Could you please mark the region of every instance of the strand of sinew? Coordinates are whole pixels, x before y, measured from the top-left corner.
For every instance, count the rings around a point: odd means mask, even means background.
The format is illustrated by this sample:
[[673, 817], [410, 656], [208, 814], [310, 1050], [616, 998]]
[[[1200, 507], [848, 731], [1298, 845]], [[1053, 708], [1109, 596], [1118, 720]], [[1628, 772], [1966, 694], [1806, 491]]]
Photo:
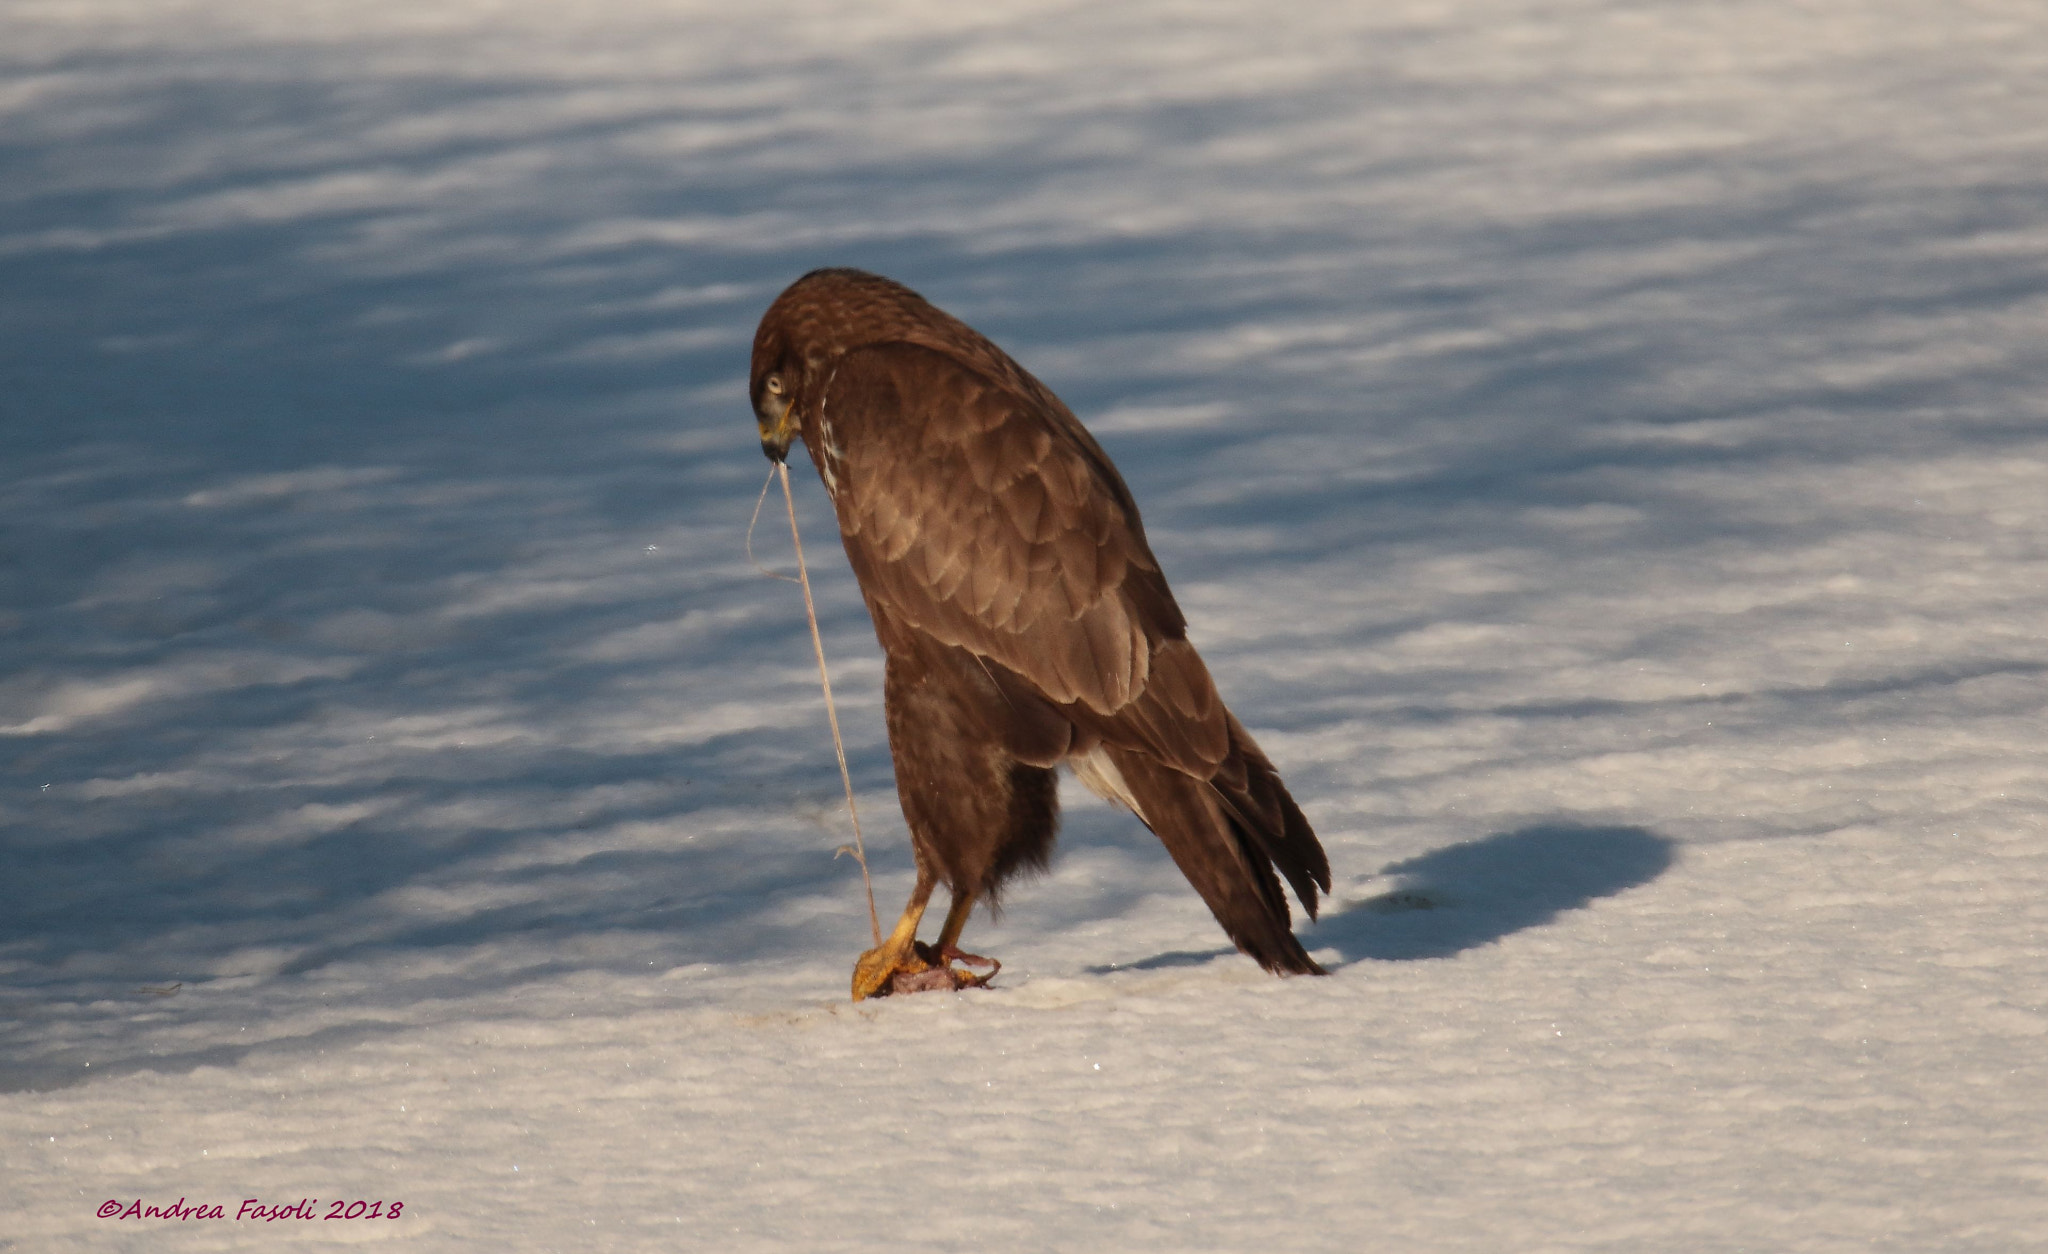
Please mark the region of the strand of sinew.
[[828, 718], [855, 838], [852, 850], [860, 868], [866, 893], [874, 944], [878, 949], [882, 942], [878, 918], [851, 781], [832, 692], [794, 509], [793, 496], [786, 461], [777, 465], [787, 508], [799, 571], [799, 578], [821, 681]]

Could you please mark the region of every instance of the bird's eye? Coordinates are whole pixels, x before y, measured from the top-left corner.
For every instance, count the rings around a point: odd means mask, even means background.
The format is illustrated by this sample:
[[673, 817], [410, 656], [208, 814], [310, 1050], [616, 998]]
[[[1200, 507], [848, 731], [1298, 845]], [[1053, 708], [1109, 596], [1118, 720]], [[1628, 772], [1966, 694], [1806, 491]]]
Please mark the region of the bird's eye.
[[770, 375], [764, 381], [764, 387], [767, 392], [773, 395], [781, 395], [785, 389], [779, 375]]

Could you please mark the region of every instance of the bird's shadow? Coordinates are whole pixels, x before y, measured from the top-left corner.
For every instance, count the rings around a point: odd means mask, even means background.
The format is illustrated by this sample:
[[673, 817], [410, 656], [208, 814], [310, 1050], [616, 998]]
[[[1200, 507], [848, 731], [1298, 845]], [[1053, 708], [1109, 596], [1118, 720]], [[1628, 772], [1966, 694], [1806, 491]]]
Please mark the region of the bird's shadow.
[[[1644, 828], [1549, 822], [1446, 847], [1384, 867], [1382, 891], [1332, 910], [1300, 934], [1310, 951], [1336, 949], [1340, 966], [1366, 960], [1396, 961], [1449, 957], [1546, 923], [1561, 913], [1650, 882], [1675, 862], [1674, 842]], [[1095, 974], [1199, 965], [1235, 952], [1226, 945], [1213, 950], [1164, 952], [1135, 962], [1089, 968]]]
[[1560, 914], [1651, 881], [1675, 862], [1675, 843], [1645, 828], [1551, 823], [1530, 826], [1443, 848], [1385, 867], [1386, 889], [1326, 914], [1303, 938], [1311, 949], [1336, 948], [1344, 964], [1369, 959], [1390, 961], [1448, 957], [1548, 922]]

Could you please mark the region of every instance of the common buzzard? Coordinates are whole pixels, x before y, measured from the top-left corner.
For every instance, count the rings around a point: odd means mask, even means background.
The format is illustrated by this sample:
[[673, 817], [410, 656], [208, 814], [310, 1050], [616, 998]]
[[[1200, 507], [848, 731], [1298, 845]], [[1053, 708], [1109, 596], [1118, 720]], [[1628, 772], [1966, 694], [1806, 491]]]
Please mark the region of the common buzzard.
[[[1237, 947], [1273, 973], [1322, 973], [1291, 932], [1283, 875], [1312, 919], [1330, 883], [1327, 855], [1269, 761], [1219, 697], [1148, 543], [1131, 493], [1103, 450], [1055, 395], [986, 338], [898, 283], [853, 269], [823, 269], [799, 278], [766, 311], [754, 339], [749, 386], [765, 454], [779, 464], [801, 437], [833, 503], [845, 547], [885, 655], [885, 712], [899, 796], [912, 840], [918, 877], [907, 907], [887, 939], [855, 964], [855, 1000], [899, 988], [976, 982], [954, 966], [962, 929], [976, 901], [994, 902], [1011, 876], [1046, 865], [1058, 823], [1055, 767], [1067, 764], [1091, 790], [1132, 810], [1153, 830]], [[935, 945], [915, 941], [933, 887], [944, 882], [952, 902]]]

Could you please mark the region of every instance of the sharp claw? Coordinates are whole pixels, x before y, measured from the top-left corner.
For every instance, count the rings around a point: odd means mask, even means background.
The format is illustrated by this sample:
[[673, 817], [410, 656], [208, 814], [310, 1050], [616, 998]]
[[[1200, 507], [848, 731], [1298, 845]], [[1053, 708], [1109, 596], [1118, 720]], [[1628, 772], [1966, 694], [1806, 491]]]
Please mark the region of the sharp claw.
[[[993, 959], [964, 952], [953, 946], [947, 946], [942, 949], [919, 942], [916, 947], [917, 957], [931, 971], [944, 973], [947, 982], [942, 985], [935, 982], [920, 985], [919, 992], [926, 988], [949, 987], [955, 991], [971, 987], [985, 987], [1000, 970], [1001, 964]], [[951, 964], [956, 961], [973, 966], [984, 966], [992, 968], [985, 973], [978, 974], [954, 968]]]
[[949, 962], [957, 961], [970, 966], [986, 966], [994, 968], [985, 979], [991, 977], [1000, 970], [1001, 964], [997, 960], [963, 951], [953, 946], [948, 946], [941, 950], [935, 951], [934, 959]]

